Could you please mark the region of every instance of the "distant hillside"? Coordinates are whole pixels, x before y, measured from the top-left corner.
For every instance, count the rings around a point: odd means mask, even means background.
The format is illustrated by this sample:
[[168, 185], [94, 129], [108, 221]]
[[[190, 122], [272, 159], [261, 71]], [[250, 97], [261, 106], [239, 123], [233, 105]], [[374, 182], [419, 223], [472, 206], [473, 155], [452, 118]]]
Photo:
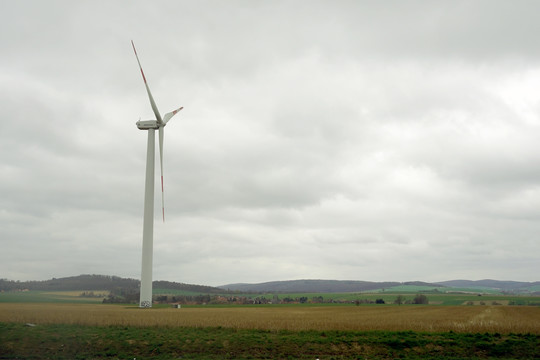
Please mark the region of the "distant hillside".
[[[0, 291], [22, 290], [24, 289], [42, 291], [105, 290], [113, 291], [120, 288], [138, 290], [139, 286], [139, 280], [105, 275], [79, 275], [79, 276], [60, 278], [55, 278], [43, 281], [27, 281], [23, 282], [0, 279]], [[166, 281], [153, 281], [153, 288], [182, 290], [194, 292], [206, 293], [223, 293], [223, 290], [217, 288], [206, 286], [186, 284]]]
[[506, 281], [503, 281], [488, 279], [483, 280], [479, 280], [475, 281], [467, 280], [453, 280], [440, 282], [436, 283], [447, 287], [462, 288], [486, 288], [495, 289], [507, 292], [532, 292], [540, 290], [540, 281], [534, 282]]
[[206, 294], [220, 294], [224, 293], [223, 289], [215, 287], [208, 286], [187, 284], [165, 281], [153, 281], [153, 288], [156, 289], [179, 290], [195, 292]]
[[[402, 290], [403, 286], [426, 288], [418, 290], [407, 290], [411, 291], [425, 291], [429, 288], [445, 287], [444, 292], [451, 291], [468, 291], [481, 292], [487, 289], [502, 292], [528, 294], [540, 294], [540, 282], [501, 281], [495, 280], [454, 280], [435, 283], [427, 283], [418, 281], [408, 282], [378, 282], [347, 280], [305, 280], [277, 281], [253, 284], [240, 283], [224, 285], [219, 287], [214, 287], [165, 281], [153, 281], [153, 289], [180, 290], [203, 294], [221, 294], [228, 290], [240, 292], [269, 293], [341, 293], [374, 291], [384, 289], [391, 292], [394, 287]], [[25, 281], [25, 282], [0, 279], [0, 291], [25, 290], [23, 289], [42, 291], [82, 291], [105, 290], [114, 291], [120, 289], [137, 292], [139, 288], [139, 280], [105, 275], [81, 275], [70, 277], [58, 278], [42, 281]]]
[[364, 281], [342, 280], [291, 280], [287, 281], [278, 281], [255, 284], [247, 284], [243, 283], [235, 284], [231, 284], [220, 286], [220, 288], [233, 291], [256, 292], [278, 292], [321, 293], [350, 292], [357, 292], [373, 290], [400, 285], [402, 283], [396, 282], [372, 282]]
[[0, 280], [0, 290], [8, 291], [11, 290], [19, 290], [23, 289], [43, 291], [60, 291], [83, 290], [112, 290], [119, 287], [129, 289], [139, 287], [139, 281], [134, 279], [127, 279], [114, 276], [96, 275], [81, 275], [77, 276], [60, 278], [54, 278], [49, 280], [39, 281], [20, 281]]
[[500, 292], [537, 294], [540, 290], [540, 282], [529, 282], [509, 281], [487, 280], [474, 281], [466, 280], [456, 280], [433, 283], [428, 283], [419, 281], [403, 282], [380, 282], [358, 281], [323, 280], [291, 280], [287, 281], [276, 281], [252, 284], [242, 283], [230, 284], [219, 286], [222, 289], [244, 292], [277, 293], [321, 293], [360, 292], [373, 291], [383, 289], [390, 291], [394, 288], [398, 288], [400, 292], [404, 286], [413, 287], [425, 287], [424, 291], [430, 288], [438, 288], [443, 287], [448, 289], [438, 291], [468, 291], [467, 289], [471, 289], [470, 291], [482, 292], [482, 289]]

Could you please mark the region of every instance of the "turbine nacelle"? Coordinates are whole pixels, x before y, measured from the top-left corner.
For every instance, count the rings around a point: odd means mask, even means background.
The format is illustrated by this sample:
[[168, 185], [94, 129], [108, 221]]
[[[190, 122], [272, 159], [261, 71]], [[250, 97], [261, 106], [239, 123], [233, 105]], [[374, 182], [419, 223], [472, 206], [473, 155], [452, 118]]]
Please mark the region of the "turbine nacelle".
[[[136, 122], [138, 129], [143, 130], [155, 129], [155, 130], [159, 129], [160, 126], [157, 120], [146, 120], [142, 121], [140, 120]], [[165, 126], [163, 123], [161, 126]]]

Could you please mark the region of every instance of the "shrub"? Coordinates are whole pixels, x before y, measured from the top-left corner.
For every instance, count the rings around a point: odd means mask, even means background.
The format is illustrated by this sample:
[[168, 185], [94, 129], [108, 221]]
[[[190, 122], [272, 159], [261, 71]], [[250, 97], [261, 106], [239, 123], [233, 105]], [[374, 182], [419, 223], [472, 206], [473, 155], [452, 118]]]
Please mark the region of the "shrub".
[[394, 304], [396, 304], [400, 305], [404, 303], [405, 301], [405, 297], [401, 295], [398, 295], [396, 299], [394, 300]]

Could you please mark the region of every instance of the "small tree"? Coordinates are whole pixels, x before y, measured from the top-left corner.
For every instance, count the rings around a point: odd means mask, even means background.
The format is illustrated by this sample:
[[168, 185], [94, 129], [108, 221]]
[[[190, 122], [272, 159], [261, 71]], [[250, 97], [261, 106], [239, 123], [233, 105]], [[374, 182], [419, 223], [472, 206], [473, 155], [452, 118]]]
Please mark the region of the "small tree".
[[402, 295], [398, 295], [396, 299], [394, 300], [394, 304], [401, 305], [405, 302], [405, 297]]
[[427, 296], [422, 294], [417, 294], [413, 300], [413, 304], [428, 304], [429, 302]]
[[385, 304], [385, 303], [384, 299], [380, 298], [381, 299], [376, 299], [375, 303], [378, 304]]

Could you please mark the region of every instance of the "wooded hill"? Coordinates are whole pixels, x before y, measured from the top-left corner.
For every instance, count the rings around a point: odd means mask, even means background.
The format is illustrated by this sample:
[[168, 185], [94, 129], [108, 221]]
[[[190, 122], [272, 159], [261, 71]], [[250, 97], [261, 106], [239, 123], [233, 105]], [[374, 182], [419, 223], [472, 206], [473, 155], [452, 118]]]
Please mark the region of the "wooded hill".
[[[15, 281], [0, 279], [0, 291], [26, 290], [49, 291], [70, 291], [79, 290], [83, 291], [104, 290], [114, 291], [118, 289], [131, 290], [138, 290], [140, 281], [135, 279], [116, 277], [118, 276], [96, 275], [79, 275], [79, 276], [60, 278], [54, 278], [49, 280], [39, 281]], [[206, 286], [188, 284], [165, 281], [153, 281], [153, 288], [181, 290], [208, 294], [217, 293], [223, 293], [222, 289]]]

